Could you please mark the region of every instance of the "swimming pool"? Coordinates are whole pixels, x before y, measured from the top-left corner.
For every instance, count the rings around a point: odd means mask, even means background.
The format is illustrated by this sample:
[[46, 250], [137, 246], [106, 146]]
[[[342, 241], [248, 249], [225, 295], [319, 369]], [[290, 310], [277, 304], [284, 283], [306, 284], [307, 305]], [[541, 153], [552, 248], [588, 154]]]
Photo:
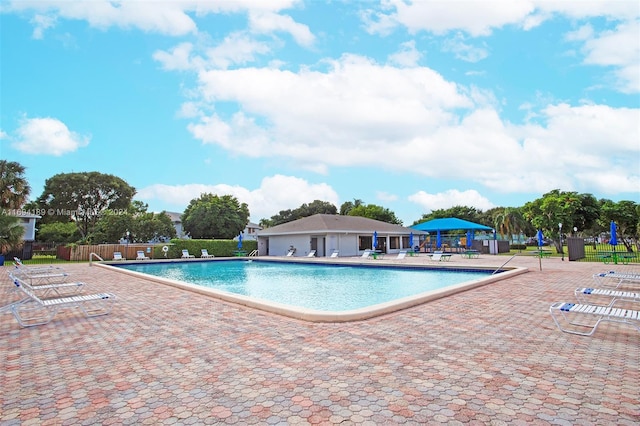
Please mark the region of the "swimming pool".
[[124, 272], [249, 306], [300, 319], [315, 321], [347, 321], [367, 318], [422, 303], [429, 300], [501, 279], [512, 271], [491, 275], [492, 270], [456, 270], [452, 268], [438, 269], [419, 267], [366, 266], [358, 264], [335, 264], [308, 262], [287, 262], [268, 260], [220, 260], [212, 261], [120, 264], [115, 268]]

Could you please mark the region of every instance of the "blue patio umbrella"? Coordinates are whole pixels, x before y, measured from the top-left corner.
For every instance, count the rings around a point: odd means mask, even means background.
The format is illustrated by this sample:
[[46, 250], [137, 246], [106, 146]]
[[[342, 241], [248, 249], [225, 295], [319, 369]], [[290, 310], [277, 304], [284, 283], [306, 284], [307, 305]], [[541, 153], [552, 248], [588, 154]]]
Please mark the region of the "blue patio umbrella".
[[467, 230], [466, 235], [466, 247], [469, 248], [471, 247], [472, 238], [472, 234], [470, 230]]
[[239, 234], [238, 243], [237, 247], [239, 248], [237, 249], [241, 249], [242, 247], [242, 242], [243, 236], [242, 238], [242, 234], [243, 233]]
[[615, 251], [615, 247], [618, 243], [617, 242], [617, 227], [614, 221], [611, 221], [610, 225], [610, 229], [611, 237], [609, 241], [609, 244], [613, 246], [614, 251]]
[[409, 236], [409, 247], [412, 248], [413, 248], [414, 241], [414, 237], [412, 231]]
[[436, 243], [436, 247], [439, 248], [442, 246], [442, 242], [440, 230], [437, 230]]
[[539, 246], [540, 250], [543, 245], [543, 234], [541, 230], [539, 229], [537, 232], [538, 248]]
[[377, 247], [377, 231], [374, 231], [373, 236], [373, 248], [376, 249]]

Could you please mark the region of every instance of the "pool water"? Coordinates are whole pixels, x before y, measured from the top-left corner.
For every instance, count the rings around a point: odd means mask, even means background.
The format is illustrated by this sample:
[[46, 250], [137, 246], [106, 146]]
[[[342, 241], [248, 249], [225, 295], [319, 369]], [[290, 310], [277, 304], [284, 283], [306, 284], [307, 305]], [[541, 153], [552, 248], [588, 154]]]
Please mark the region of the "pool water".
[[490, 273], [482, 271], [439, 270], [420, 268], [383, 267], [371, 267], [356, 265], [338, 265], [230, 260], [224, 261], [140, 264], [117, 265], [122, 268], [142, 273], [203, 286], [226, 292], [303, 308], [329, 312], [353, 310], [392, 301], [465, 282], [486, 278]]

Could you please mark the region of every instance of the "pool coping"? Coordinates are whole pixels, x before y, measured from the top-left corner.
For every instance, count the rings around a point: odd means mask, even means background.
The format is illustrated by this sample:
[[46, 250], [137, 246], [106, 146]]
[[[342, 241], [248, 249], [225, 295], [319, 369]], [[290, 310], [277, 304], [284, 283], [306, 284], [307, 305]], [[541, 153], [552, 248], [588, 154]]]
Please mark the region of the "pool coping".
[[[526, 273], [530, 270], [525, 267], [501, 267], [496, 269], [504, 271], [497, 274], [452, 285], [442, 289], [433, 290], [363, 308], [343, 311], [321, 311], [305, 308], [298, 308], [279, 303], [218, 290], [176, 280], [154, 276], [121, 268], [116, 265], [159, 263], [191, 262], [195, 260], [173, 259], [159, 259], [155, 261], [119, 262], [97, 262], [92, 265], [115, 271], [149, 281], [155, 282], [243, 306], [295, 319], [316, 323], [335, 323], [360, 321], [399, 311], [455, 294], [480, 287], [518, 275]], [[268, 258], [255, 260], [262, 262], [303, 263], [342, 266], [364, 266], [374, 268], [382, 268], [391, 267], [403, 269], [448, 270], [478, 270], [495, 271], [496, 267], [485, 267], [481, 266], [465, 267], [454, 265], [426, 265], [396, 264], [388, 262], [379, 262], [375, 264], [345, 260], [339, 262], [315, 261], [309, 259], [292, 261], [288, 259]], [[241, 259], [235, 258], [219, 258], [195, 261], [246, 261], [251, 259]]]

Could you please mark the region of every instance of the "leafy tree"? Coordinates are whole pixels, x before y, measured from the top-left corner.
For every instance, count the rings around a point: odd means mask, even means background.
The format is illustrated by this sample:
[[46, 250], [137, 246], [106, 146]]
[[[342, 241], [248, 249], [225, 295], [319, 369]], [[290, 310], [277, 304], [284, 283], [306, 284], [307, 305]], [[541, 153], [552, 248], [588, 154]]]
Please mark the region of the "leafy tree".
[[541, 229], [545, 237], [553, 240], [558, 253], [562, 253], [563, 250], [560, 244], [559, 225], [561, 223], [565, 231], [570, 230], [575, 226], [576, 218], [582, 207], [582, 197], [578, 194], [574, 192], [564, 192], [557, 189], [543, 195], [543, 197], [527, 203], [522, 209], [524, 217], [529, 220], [536, 229]]
[[435, 219], [455, 217], [461, 219], [488, 226], [492, 226], [490, 222], [482, 219], [482, 211], [479, 210], [473, 207], [465, 206], [455, 206], [447, 209], [437, 209], [428, 214], [423, 214], [421, 218], [412, 224], [415, 225], [427, 221]]
[[273, 216], [269, 219], [260, 219], [260, 225], [264, 227], [271, 227], [296, 220], [316, 214], [337, 214], [337, 210], [336, 206], [329, 202], [317, 200], [315, 200], [309, 204], [303, 204], [296, 209], [292, 210], [289, 209], [280, 211], [279, 214]]
[[43, 242], [59, 243], [63, 244], [74, 243], [81, 239], [80, 233], [76, 225], [71, 222], [54, 222], [40, 225], [37, 235], [37, 240]]
[[520, 208], [508, 207], [500, 207], [493, 210], [493, 228], [501, 235], [511, 241], [513, 235], [517, 235], [524, 234], [530, 227], [522, 214]]
[[9, 215], [2, 210], [0, 210], [0, 253], [3, 254], [20, 244], [23, 238], [24, 232], [24, 228], [20, 225], [18, 217]]
[[135, 216], [133, 222], [133, 234], [135, 242], [157, 241], [161, 238], [167, 238], [171, 239], [176, 237], [176, 231], [170, 218], [164, 211], [160, 213], [145, 213]]
[[340, 215], [348, 215], [351, 210], [356, 207], [358, 207], [364, 204], [362, 200], [360, 199], [354, 199], [354, 201], [353, 202], [349, 201], [343, 203], [340, 208]]
[[16, 162], [11, 162], [4, 160], [0, 160], [0, 208], [7, 209], [19, 209], [24, 205], [30, 193], [30, 187], [24, 175], [25, 169], [22, 165]]
[[360, 205], [351, 209], [348, 214], [350, 216], [359, 216], [399, 225], [402, 225], [402, 221], [397, 218], [394, 212], [384, 207], [372, 204], [368, 204], [366, 205]]
[[238, 200], [233, 196], [227, 195], [219, 196], [208, 193], [202, 194], [199, 198], [191, 200], [182, 216], [182, 221], [185, 231], [189, 233], [192, 238], [214, 238], [231, 239], [238, 235], [245, 228], [248, 223], [249, 215], [249, 210], [246, 203], [240, 204]]
[[616, 223], [620, 237], [618, 241], [624, 245], [629, 252], [633, 251], [632, 245], [632, 241], [637, 241], [638, 237], [638, 229], [640, 221], [640, 213], [639, 205], [632, 201], [625, 200], [616, 203], [610, 200], [603, 200], [599, 222], [603, 229], [608, 232], [611, 220]]
[[126, 232], [130, 232], [130, 237], [136, 234], [135, 233], [133, 224], [134, 220], [132, 211], [129, 209], [123, 213], [108, 210], [103, 214], [101, 215], [94, 228], [94, 230], [91, 234], [91, 240], [95, 243], [114, 243], [119, 241], [127, 236]]
[[55, 221], [74, 221], [85, 239], [93, 229], [98, 218], [108, 209], [115, 211], [121, 211], [128, 208], [135, 193], [135, 189], [120, 178], [112, 175], [95, 172], [83, 172], [81, 173], [66, 173], [58, 174], [46, 180], [43, 194], [39, 197], [38, 202], [41, 207], [52, 211]]

